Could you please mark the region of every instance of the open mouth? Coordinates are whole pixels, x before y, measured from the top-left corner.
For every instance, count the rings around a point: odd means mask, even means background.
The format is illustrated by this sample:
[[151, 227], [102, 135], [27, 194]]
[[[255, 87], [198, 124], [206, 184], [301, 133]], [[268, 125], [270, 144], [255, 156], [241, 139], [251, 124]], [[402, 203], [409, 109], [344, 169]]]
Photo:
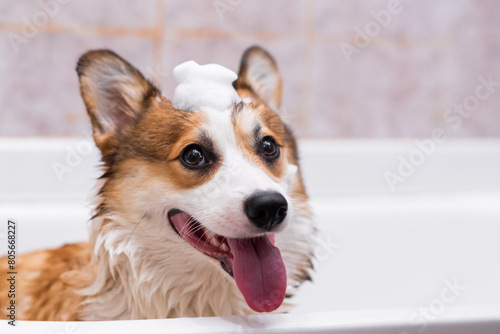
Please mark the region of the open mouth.
[[283, 302], [286, 290], [286, 270], [279, 249], [274, 246], [274, 235], [267, 235], [251, 238], [239, 239], [226, 237], [215, 234], [205, 228], [201, 224], [188, 214], [180, 210], [174, 209], [168, 213], [169, 221], [178, 234], [194, 248], [208, 256], [220, 261], [222, 268], [234, 278], [237, 286], [243, 295], [247, 303], [256, 312], [270, 312], [276, 310]]

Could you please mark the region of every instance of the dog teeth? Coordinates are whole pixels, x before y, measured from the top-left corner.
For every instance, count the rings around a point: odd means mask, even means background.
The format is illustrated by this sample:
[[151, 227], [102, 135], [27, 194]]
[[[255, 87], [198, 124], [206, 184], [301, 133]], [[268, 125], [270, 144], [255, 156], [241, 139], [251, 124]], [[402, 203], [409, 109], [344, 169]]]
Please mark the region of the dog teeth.
[[225, 252], [228, 252], [229, 251], [229, 247], [224, 243], [222, 244], [221, 244], [219, 248]]
[[221, 245], [220, 241], [215, 237], [212, 237], [210, 240], [210, 244], [214, 246], [215, 247], [220, 247]]

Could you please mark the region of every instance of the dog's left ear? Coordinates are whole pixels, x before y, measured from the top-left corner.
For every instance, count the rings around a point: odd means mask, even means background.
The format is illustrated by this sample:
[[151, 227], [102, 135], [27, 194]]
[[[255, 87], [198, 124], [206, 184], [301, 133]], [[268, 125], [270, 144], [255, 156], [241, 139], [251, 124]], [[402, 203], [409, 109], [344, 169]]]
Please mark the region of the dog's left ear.
[[262, 48], [257, 46], [253, 46], [246, 50], [243, 55], [241, 60], [238, 78], [235, 84], [236, 89], [241, 88], [248, 89], [254, 93], [256, 97], [273, 109], [277, 109], [281, 106], [282, 90], [282, 80], [276, 63], [272, 56], [267, 51]]
[[126, 61], [110, 50], [96, 50], [85, 53], [78, 62], [77, 71], [79, 77], [81, 93], [93, 126], [93, 134], [96, 144], [104, 155], [111, 153], [120, 143], [122, 137], [139, 118], [146, 109], [151, 99], [160, 94], [156, 88], [146, 80], [142, 74]]

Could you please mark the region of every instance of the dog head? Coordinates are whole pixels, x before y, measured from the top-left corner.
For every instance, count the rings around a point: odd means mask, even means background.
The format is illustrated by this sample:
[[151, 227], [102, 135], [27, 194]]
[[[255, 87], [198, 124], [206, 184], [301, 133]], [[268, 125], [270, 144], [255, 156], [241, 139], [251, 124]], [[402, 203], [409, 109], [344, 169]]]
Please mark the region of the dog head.
[[[254, 47], [247, 50], [243, 56], [238, 76], [226, 69], [218, 69], [212, 77], [186, 88], [173, 103], [165, 97], [131, 65], [110, 50], [91, 51], [82, 56], [77, 67], [83, 99], [92, 123], [94, 140], [101, 151], [106, 170], [96, 216], [106, 218], [99, 228], [99, 233], [107, 253], [124, 253], [133, 263], [137, 276], [146, 275], [142, 269], [157, 280], [181, 276], [177, 273], [201, 275], [208, 270], [236, 284], [250, 308], [258, 312], [269, 312], [279, 307], [284, 299], [288, 283], [300, 281], [299, 277], [307, 278], [311, 253], [307, 234], [311, 232], [307, 199], [298, 168], [296, 145], [291, 133], [276, 112], [281, 102], [281, 78], [274, 60], [262, 48]], [[180, 68], [176, 76], [185, 78], [191, 68]], [[222, 99], [229, 96], [230, 103], [221, 104]], [[223, 89], [230, 93], [217, 96]], [[214, 80], [222, 87], [214, 88]]]

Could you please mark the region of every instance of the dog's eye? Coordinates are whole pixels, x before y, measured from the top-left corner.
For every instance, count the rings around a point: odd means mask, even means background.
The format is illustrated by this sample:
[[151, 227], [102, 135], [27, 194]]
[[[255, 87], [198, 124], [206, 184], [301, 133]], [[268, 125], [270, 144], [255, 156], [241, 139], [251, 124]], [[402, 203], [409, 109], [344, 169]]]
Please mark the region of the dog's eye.
[[279, 148], [275, 141], [272, 137], [268, 136], [267, 136], [262, 139], [261, 146], [261, 150], [267, 159], [274, 159], [278, 157], [280, 153]]
[[203, 154], [203, 149], [198, 145], [190, 145], [184, 149], [182, 156], [182, 160], [187, 166], [194, 167], [202, 165], [205, 161], [205, 158]]

